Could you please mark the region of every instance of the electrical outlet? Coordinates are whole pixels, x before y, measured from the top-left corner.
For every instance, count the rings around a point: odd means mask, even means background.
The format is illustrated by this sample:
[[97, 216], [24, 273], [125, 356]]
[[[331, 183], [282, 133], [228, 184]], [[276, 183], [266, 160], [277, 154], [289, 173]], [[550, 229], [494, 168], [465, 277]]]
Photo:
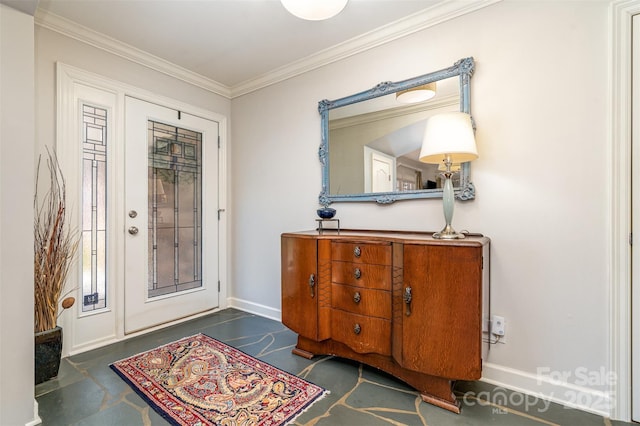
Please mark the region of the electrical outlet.
[[503, 317], [495, 315], [492, 316], [491, 329], [491, 333], [495, 336], [501, 337], [505, 335], [505, 321], [504, 317]]

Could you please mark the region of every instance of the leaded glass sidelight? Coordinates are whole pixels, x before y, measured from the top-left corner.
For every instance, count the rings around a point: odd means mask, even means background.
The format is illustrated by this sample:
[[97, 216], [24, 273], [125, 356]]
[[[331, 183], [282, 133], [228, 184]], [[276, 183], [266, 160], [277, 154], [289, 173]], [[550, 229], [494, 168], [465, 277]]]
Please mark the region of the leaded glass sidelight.
[[82, 104], [82, 113], [82, 220], [82, 312], [88, 312], [107, 307], [106, 250], [107, 246], [106, 229], [107, 213], [106, 209], [107, 147], [107, 110], [96, 106]]
[[149, 237], [148, 294], [149, 298], [201, 287], [202, 285], [202, 134], [197, 132], [153, 121], [148, 121], [149, 159], [148, 175], [149, 195]]

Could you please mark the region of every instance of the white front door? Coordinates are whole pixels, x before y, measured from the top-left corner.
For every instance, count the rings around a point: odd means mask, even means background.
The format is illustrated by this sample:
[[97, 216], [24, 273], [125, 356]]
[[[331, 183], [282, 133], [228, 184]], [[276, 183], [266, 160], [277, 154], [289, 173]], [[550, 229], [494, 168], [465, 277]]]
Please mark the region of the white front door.
[[218, 149], [219, 123], [126, 96], [125, 104], [125, 287], [125, 333], [130, 333], [182, 318], [218, 307]]

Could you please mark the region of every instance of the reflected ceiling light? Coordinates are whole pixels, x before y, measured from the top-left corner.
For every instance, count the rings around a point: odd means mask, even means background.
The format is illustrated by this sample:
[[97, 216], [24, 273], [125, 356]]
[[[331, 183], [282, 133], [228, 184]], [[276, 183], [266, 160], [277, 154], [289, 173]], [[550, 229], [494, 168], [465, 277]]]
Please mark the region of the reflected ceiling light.
[[400, 91], [396, 93], [396, 97], [397, 101], [404, 103], [411, 103], [422, 102], [430, 99], [434, 97], [436, 93], [436, 82], [426, 84], [405, 90]]
[[341, 12], [347, 4], [348, 0], [281, 0], [282, 4], [288, 12], [299, 18], [307, 20], [322, 20], [330, 18]]

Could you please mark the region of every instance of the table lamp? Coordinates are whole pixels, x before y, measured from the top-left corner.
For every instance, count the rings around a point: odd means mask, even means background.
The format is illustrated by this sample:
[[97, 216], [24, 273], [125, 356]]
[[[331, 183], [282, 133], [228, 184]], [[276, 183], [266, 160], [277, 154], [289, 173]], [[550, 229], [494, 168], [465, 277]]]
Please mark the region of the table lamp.
[[477, 159], [478, 155], [474, 135], [474, 131], [470, 115], [462, 112], [450, 112], [434, 115], [427, 120], [422, 146], [419, 158], [420, 162], [444, 165], [444, 171], [441, 175], [445, 178], [443, 190], [443, 208], [446, 226], [439, 232], [433, 234], [433, 238], [444, 239], [452, 239], [465, 238], [464, 234], [456, 232], [451, 225], [454, 207], [454, 192], [451, 178], [453, 174], [452, 167], [453, 163], [461, 163]]

